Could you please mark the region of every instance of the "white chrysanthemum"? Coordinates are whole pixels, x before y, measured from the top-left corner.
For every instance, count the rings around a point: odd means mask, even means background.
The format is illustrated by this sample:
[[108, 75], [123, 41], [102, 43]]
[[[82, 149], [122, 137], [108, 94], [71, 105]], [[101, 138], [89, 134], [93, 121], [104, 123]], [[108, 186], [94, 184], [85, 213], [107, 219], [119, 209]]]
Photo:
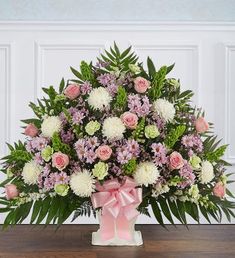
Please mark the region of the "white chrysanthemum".
[[125, 131], [125, 126], [120, 118], [116, 117], [109, 117], [104, 120], [103, 127], [103, 136], [107, 137], [109, 139], [114, 139], [118, 140], [123, 138], [123, 134]]
[[205, 184], [210, 182], [214, 177], [214, 172], [213, 165], [208, 161], [203, 161], [201, 166], [200, 179], [202, 184]]
[[159, 172], [156, 166], [153, 162], [143, 162], [138, 165], [134, 174], [134, 178], [137, 184], [139, 185], [143, 185], [147, 186], [150, 184], [154, 184], [159, 176]]
[[175, 109], [173, 104], [168, 101], [164, 99], [157, 99], [153, 104], [153, 111], [155, 112], [162, 118], [166, 121], [169, 122], [173, 120], [175, 115]]
[[95, 109], [100, 110], [102, 110], [109, 105], [112, 99], [112, 98], [108, 91], [103, 87], [99, 87], [94, 89], [90, 92], [88, 99], [88, 104]]
[[46, 118], [45, 118], [42, 123], [41, 128], [42, 134], [43, 136], [51, 138], [55, 132], [59, 132], [61, 130], [62, 124], [62, 123], [58, 116], [50, 116]]
[[76, 173], [71, 176], [70, 182], [70, 186], [73, 192], [77, 195], [81, 197], [90, 197], [93, 191], [94, 193], [95, 189], [95, 181], [93, 175], [87, 170], [83, 170], [82, 172]]
[[25, 183], [31, 185], [36, 184], [39, 176], [42, 170], [42, 168], [38, 165], [37, 165], [35, 161], [32, 160], [25, 164], [22, 173], [22, 177]]

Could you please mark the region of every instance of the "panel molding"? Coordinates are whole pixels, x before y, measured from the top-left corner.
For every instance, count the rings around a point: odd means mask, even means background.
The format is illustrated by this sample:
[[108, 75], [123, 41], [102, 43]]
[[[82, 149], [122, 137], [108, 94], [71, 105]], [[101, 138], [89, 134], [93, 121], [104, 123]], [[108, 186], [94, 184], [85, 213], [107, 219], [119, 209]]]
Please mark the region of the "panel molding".
[[[4, 109], [5, 107], [4, 114], [4, 128], [3, 130], [4, 138], [6, 142], [10, 142], [11, 137], [10, 133], [11, 123], [10, 116], [11, 118], [11, 93], [13, 76], [12, 71], [13, 64], [12, 60], [13, 56], [12, 57], [13, 47], [13, 43], [0, 42], [0, 49], [4, 51], [5, 55], [5, 83], [4, 88], [5, 98]], [[5, 155], [7, 151], [7, 147], [5, 143], [3, 154], [1, 152], [0, 155]]]
[[181, 21], [0, 21], [0, 30], [4, 31], [9, 30], [14, 31], [18, 30], [29, 31], [69, 31], [114, 31], [112, 30], [120, 31], [118, 30], [127, 31], [139, 31], [137, 30], [146, 31], [235, 31], [235, 22], [209, 22], [203, 21], [199, 22]]
[[[230, 119], [230, 115], [232, 111], [230, 108], [231, 100], [230, 102], [230, 97], [231, 91], [230, 93], [231, 87], [231, 80], [230, 76], [232, 72], [231, 69], [231, 52], [234, 51], [235, 53], [235, 42], [230, 42], [232, 43], [227, 43], [224, 45], [225, 55], [225, 78], [224, 76], [225, 82], [225, 90], [224, 111], [225, 122], [224, 126], [225, 136], [225, 142], [230, 144], [231, 134]], [[225, 155], [227, 161], [232, 164], [235, 165], [235, 157], [231, 153], [231, 147], [229, 144], [227, 151]]]
[[105, 46], [102, 44], [95, 44], [76, 42], [67, 42], [57, 43], [54, 41], [35, 41], [34, 43], [35, 49], [34, 53], [35, 67], [35, 74], [34, 95], [34, 101], [36, 101], [41, 92], [41, 87], [43, 86], [44, 78], [44, 71], [45, 63], [44, 61], [45, 51], [62, 50], [60, 51], [73, 50], [96, 50], [101, 51], [101, 49]]

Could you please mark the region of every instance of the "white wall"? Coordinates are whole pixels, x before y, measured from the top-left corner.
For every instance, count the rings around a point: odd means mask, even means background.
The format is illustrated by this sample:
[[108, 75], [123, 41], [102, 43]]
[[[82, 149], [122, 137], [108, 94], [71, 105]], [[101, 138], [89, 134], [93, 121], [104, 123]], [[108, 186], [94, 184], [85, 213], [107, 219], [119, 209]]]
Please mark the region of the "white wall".
[[[0, 156], [6, 154], [5, 142], [12, 142], [22, 137], [20, 126], [22, 125], [19, 121], [33, 115], [27, 106], [28, 102], [34, 100], [42, 94], [41, 86], [53, 85], [57, 87], [62, 77], [74, 78], [68, 67], [78, 68], [81, 60], [95, 60], [95, 58], [104, 47], [112, 44], [114, 40], [123, 48], [131, 44], [139, 55], [141, 60], [145, 62], [148, 55], [152, 57], [158, 67], [165, 64], [169, 65], [175, 62], [175, 70], [169, 75], [181, 79], [183, 89], [193, 89], [195, 93], [194, 103], [205, 108], [207, 119], [215, 123], [215, 130], [219, 137], [223, 137], [225, 142], [231, 143], [225, 158], [235, 165], [235, 118], [234, 114], [235, 106], [235, 23], [160, 23], [149, 22], [143, 23], [124, 23], [108, 23], [50, 22], [0, 22], [0, 115], [2, 119], [0, 125]], [[154, 219], [147, 219], [143, 216], [140, 220], [141, 223], [154, 223]], [[81, 222], [89, 223], [95, 221], [91, 219], [82, 219]]]

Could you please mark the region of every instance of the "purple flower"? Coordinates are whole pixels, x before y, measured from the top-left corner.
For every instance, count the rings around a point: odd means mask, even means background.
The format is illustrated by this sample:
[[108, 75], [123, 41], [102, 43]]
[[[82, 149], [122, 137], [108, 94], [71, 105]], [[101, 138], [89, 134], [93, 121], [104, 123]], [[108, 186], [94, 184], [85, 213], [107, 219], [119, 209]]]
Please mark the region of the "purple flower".
[[88, 137], [84, 139], [79, 139], [74, 145], [78, 157], [80, 161], [90, 164], [94, 163], [94, 162], [97, 157], [95, 152], [95, 148], [99, 146], [98, 138], [96, 137]]
[[109, 85], [108, 84], [107, 89], [108, 91], [112, 97], [114, 97], [118, 90], [118, 85], [114, 83], [113, 83]]
[[47, 138], [40, 136], [38, 137], [36, 137], [31, 140], [31, 148], [35, 151], [40, 151], [46, 147], [49, 142]]
[[44, 162], [44, 160], [43, 160], [40, 152], [36, 152], [38, 153], [35, 153], [34, 157], [34, 161], [39, 165], [42, 165]]
[[64, 130], [61, 131], [61, 138], [64, 143], [68, 144], [72, 142], [74, 140], [75, 136], [71, 129], [70, 128], [67, 132]]
[[56, 185], [57, 184], [68, 184], [69, 182], [69, 176], [66, 174], [68, 173], [62, 172], [58, 173], [54, 173], [53, 175], [53, 179]]
[[101, 75], [97, 77], [98, 82], [102, 85], [105, 86], [109, 86], [109, 85], [114, 83], [116, 79], [115, 75], [108, 73], [104, 73], [106, 74], [101, 74]]
[[179, 173], [180, 175], [184, 180], [183, 182], [179, 183], [179, 186], [182, 188], [186, 188], [184, 187], [190, 186], [194, 183], [195, 177], [195, 176], [191, 167], [188, 163], [184, 163], [186, 164], [180, 169]]
[[77, 111], [73, 113], [72, 118], [73, 124], [77, 124], [75, 125], [81, 124], [83, 119], [85, 118], [85, 114], [84, 114], [83, 110], [77, 110]]
[[131, 112], [135, 113], [140, 117], [142, 117], [148, 115], [150, 112], [151, 105], [147, 96], [142, 96], [144, 97], [137, 95], [139, 94], [132, 94], [128, 96], [128, 107], [130, 111]]
[[133, 139], [129, 139], [131, 140], [127, 140], [126, 145], [127, 150], [132, 154], [132, 156], [138, 157], [138, 156], [140, 153], [140, 147], [138, 142]]
[[130, 159], [138, 157], [138, 156], [140, 152], [140, 148], [138, 142], [137, 142], [134, 140], [126, 140], [122, 141], [122, 143], [124, 145], [119, 145], [116, 150], [117, 156], [117, 161], [121, 164], [126, 164]]
[[186, 148], [191, 150], [192, 151], [198, 152], [202, 152], [203, 148], [203, 144], [201, 139], [199, 135], [195, 134], [191, 134], [183, 136], [181, 142]]
[[84, 83], [80, 85], [81, 94], [84, 95], [89, 94], [90, 93], [92, 89], [92, 84], [91, 86], [90, 82], [87, 81], [85, 82]]
[[151, 150], [153, 154], [153, 159], [154, 163], [158, 166], [161, 166], [167, 163], [168, 160], [166, 155], [167, 153], [166, 147], [163, 144], [159, 143], [153, 143], [151, 146]]

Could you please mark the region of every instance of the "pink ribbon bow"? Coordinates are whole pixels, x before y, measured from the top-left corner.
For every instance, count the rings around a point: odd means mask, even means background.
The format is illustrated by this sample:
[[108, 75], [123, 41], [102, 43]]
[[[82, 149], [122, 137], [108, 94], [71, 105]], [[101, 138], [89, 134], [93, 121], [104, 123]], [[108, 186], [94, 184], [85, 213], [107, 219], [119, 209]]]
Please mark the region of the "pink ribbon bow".
[[121, 185], [117, 179], [113, 179], [106, 181], [103, 185], [97, 184], [96, 189], [100, 192], [93, 193], [91, 198], [92, 202], [94, 208], [102, 207], [102, 211], [100, 225], [101, 238], [104, 240], [108, 240], [114, 238], [115, 234], [115, 221], [116, 223], [116, 230], [118, 237], [122, 239], [131, 240], [131, 236], [129, 230], [129, 222], [140, 214], [136, 209], [142, 201], [142, 188], [136, 188], [136, 184], [132, 178], [126, 177]]

